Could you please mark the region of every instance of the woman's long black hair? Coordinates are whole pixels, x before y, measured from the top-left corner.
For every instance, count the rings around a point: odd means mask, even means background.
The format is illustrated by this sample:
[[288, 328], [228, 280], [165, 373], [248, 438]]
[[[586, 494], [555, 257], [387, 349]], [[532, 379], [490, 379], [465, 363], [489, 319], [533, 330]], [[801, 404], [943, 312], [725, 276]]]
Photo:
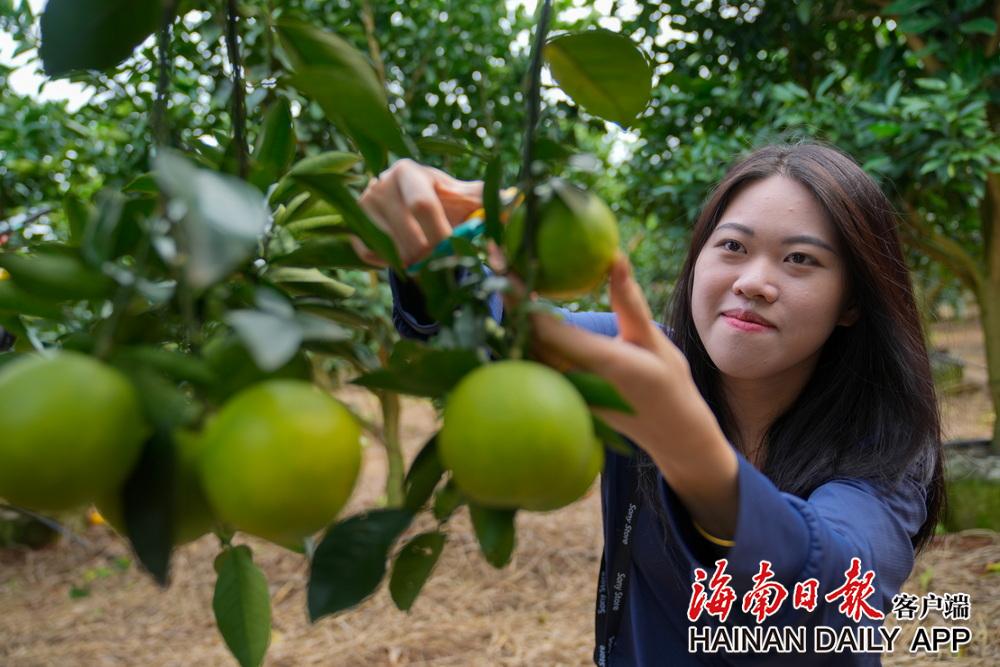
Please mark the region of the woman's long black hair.
[[[926, 488], [926, 519], [912, 541], [918, 553], [932, 536], [942, 510], [944, 487], [941, 454], [940, 417], [926, 344], [899, 238], [895, 211], [877, 184], [849, 157], [826, 145], [806, 143], [760, 148], [732, 167], [709, 197], [694, 226], [690, 249], [664, 319], [675, 343], [687, 357], [695, 382], [732, 443], [737, 431], [719, 384], [719, 375], [696, 330], [692, 314], [692, 286], [695, 261], [730, 202], [747, 185], [778, 174], [803, 184], [823, 207], [835, 227], [845, 254], [850, 297], [861, 316], [853, 326], [837, 326], [825, 343], [816, 370], [794, 403], [768, 428], [763, 441], [765, 456], [761, 470], [780, 490], [805, 498], [822, 483], [837, 477], [856, 477], [891, 486], [908, 474]], [[647, 455], [640, 452], [640, 484], [646, 497], [656, 498], [657, 470]]]

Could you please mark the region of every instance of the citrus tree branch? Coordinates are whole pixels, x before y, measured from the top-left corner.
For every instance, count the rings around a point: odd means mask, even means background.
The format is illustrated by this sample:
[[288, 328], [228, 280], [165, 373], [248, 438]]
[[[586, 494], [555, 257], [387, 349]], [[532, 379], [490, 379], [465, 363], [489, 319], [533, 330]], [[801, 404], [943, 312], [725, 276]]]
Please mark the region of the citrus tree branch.
[[903, 235], [906, 240], [949, 269], [972, 291], [978, 293], [982, 282], [982, 271], [973, 257], [957, 242], [938, 232], [928, 225], [920, 223], [920, 214], [912, 204], [904, 202], [906, 213], [902, 230]]
[[[537, 212], [537, 199], [535, 190], [536, 176], [534, 168], [535, 150], [535, 136], [540, 115], [541, 100], [540, 95], [542, 59], [542, 53], [548, 31], [552, 6], [551, 0], [546, 0], [539, 9], [539, 16], [529, 69], [528, 89], [526, 97], [527, 115], [523, 144], [523, 157], [518, 181], [524, 194], [525, 222], [521, 245], [515, 252], [516, 255], [527, 257], [527, 269], [524, 276], [524, 287], [527, 295], [534, 289], [537, 271], [536, 246]], [[512, 352], [512, 358], [522, 358], [529, 331], [526, 303], [522, 303], [516, 318], [516, 334]], [[516, 257], [511, 257], [512, 262], [516, 262]]]
[[380, 81], [384, 87], [386, 81], [386, 77], [385, 68], [377, 38], [375, 34], [374, 13], [369, 0], [363, 0], [361, 12], [361, 17], [368, 43], [370, 55]]
[[[1000, 45], [1000, 28], [990, 38], [985, 51], [986, 57], [991, 57], [996, 54], [997, 50]], [[1000, 0], [997, 0], [994, 4], [993, 17], [1000, 27]]]
[[170, 145], [170, 135], [166, 118], [170, 80], [171, 59], [170, 54], [170, 45], [172, 37], [172, 26], [176, 11], [176, 0], [167, 0], [164, 4], [161, 26], [158, 35], [157, 57], [159, 70], [157, 84], [156, 95], [153, 107], [151, 123], [153, 129], [155, 143], [160, 146]]
[[984, 198], [985, 210], [981, 220], [983, 237], [985, 246], [984, 250], [990, 276], [995, 280], [1000, 280], [1000, 173], [988, 173], [986, 181], [986, 193]]
[[246, 135], [246, 120], [245, 89], [244, 85], [238, 33], [238, 22], [239, 16], [236, 0], [227, 0], [226, 41], [228, 56], [232, 70], [233, 87], [232, 108], [232, 120], [234, 131], [234, 140], [237, 151], [240, 178], [245, 180], [249, 174], [249, 154]]

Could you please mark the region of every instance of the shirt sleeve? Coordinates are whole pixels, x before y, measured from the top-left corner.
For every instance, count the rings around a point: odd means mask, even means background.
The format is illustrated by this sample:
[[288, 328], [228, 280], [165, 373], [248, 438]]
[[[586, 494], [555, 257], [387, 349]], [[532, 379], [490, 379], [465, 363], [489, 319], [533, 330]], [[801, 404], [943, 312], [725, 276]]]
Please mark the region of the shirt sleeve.
[[[392, 320], [398, 332], [405, 338], [426, 340], [437, 333], [441, 326], [428, 314], [425, 298], [417, 282], [390, 269], [388, 275], [388, 280], [393, 299]], [[564, 308], [556, 308], [557, 312], [563, 316], [568, 323], [603, 335], [614, 336], [618, 332], [617, 317], [611, 312], [574, 311]], [[503, 302], [501, 294], [494, 293], [489, 296], [488, 305], [493, 320], [501, 322], [503, 318]], [[456, 277], [459, 282], [467, 275], [467, 271], [459, 267]], [[489, 276], [493, 274], [488, 267], [483, 267]]]
[[392, 321], [398, 332], [405, 338], [426, 340], [439, 331], [439, 325], [427, 312], [425, 297], [416, 281], [389, 269], [388, 274], [388, 280], [392, 296]]
[[5, 352], [13, 347], [15, 340], [14, 336], [8, 332], [2, 327], [0, 327], [0, 352]]
[[[811, 623], [838, 625], [844, 621], [837, 604], [824, 604], [824, 596], [844, 585], [854, 557], [860, 559], [860, 577], [870, 570], [874, 573], [872, 594], [864, 600], [872, 607], [888, 615], [892, 600], [910, 573], [914, 562], [912, 539], [926, 518], [925, 487], [912, 477], [905, 477], [892, 488], [882, 488], [858, 479], [833, 479], [814, 490], [806, 500], [780, 490], [742, 455], [737, 453], [739, 462], [738, 483], [739, 510], [733, 547], [716, 551], [716, 556], [727, 559], [726, 572], [734, 577], [730, 583], [740, 597], [754, 587], [753, 576], [758, 573], [762, 561], [770, 562], [774, 579], [787, 589], [788, 597], [775, 619], [791, 614], [804, 614], [800, 609], [793, 612], [792, 600], [795, 584], [814, 578], [818, 581], [819, 603]], [[671, 530], [692, 568], [703, 568], [711, 578], [715, 561], [706, 562], [703, 540], [693, 529], [690, 516], [680, 500], [661, 476], [661, 490]]]

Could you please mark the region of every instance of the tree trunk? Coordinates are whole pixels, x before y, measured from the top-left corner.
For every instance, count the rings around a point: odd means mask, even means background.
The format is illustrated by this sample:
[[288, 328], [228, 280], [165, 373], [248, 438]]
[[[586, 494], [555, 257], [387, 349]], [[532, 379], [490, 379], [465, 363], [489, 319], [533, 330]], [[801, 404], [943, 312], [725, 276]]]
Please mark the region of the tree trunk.
[[983, 282], [981, 293], [978, 298], [982, 319], [982, 328], [984, 333], [988, 381], [988, 390], [992, 400], [995, 416], [991, 448], [994, 453], [1000, 454], [1000, 275], [993, 275]]
[[991, 448], [993, 453], [1000, 455], [1000, 173], [987, 173], [986, 188], [981, 214], [983, 234], [984, 256], [986, 271], [980, 284], [979, 305], [981, 311], [987, 361], [988, 387], [994, 409], [994, 423]]

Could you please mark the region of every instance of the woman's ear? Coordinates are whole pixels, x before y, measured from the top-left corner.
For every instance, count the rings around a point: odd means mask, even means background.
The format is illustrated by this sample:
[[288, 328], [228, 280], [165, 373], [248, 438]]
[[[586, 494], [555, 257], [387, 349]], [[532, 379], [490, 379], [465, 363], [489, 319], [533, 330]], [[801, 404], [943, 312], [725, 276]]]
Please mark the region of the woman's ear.
[[836, 325], [848, 327], [856, 323], [860, 317], [860, 312], [856, 305], [852, 302], [842, 313]]

